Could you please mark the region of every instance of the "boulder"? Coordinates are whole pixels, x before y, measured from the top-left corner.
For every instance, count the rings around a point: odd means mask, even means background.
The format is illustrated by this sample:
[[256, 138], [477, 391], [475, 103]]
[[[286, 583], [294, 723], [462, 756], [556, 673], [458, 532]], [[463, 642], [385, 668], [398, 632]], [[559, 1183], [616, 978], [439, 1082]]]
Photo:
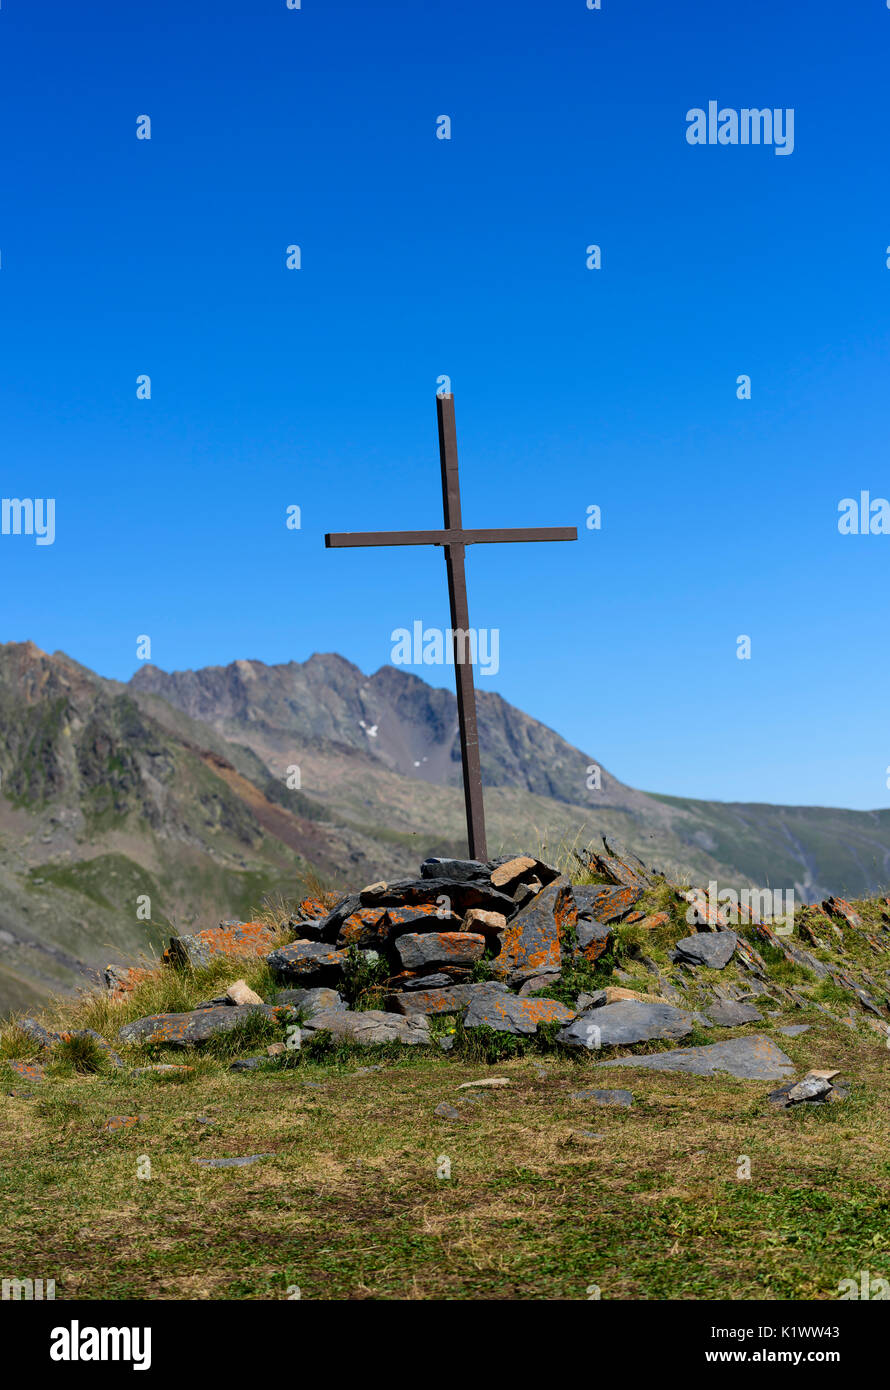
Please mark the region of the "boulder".
[[391, 996], [389, 1003], [392, 1009], [403, 1015], [414, 1014], [437, 1015], [454, 1014], [460, 1012], [476, 999], [483, 999], [493, 995], [511, 995], [506, 985], [496, 982], [479, 982], [425, 990], [416, 990]]
[[711, 1076], [724, 1072], [738, 1078], [756, 1080], [783, 1080], [794, 1071], [794, 1063], [766, 1035], [756, 1035], [703, 1046], [676, 1049], [643, 1057], [626, 1057], [600, 1062], [599, 1067], [631, 1067], [704, 1076]]
[[500, 935], [500, 952], [492, 962], [492, 973], [516, 986], [533, 976], [552, 975], [559, 972], [561, 961], [560, 937], [565, 928], [575, 928], [577, 924], [577, 911], [570, 882], [563, 875], [541, 891], [513, 920]]
[[251, 957], [265, 955], [275, 934], [270, 927], [258, 922], [247, 923], [228, 922], [191, 934], [171, 938], [169, 946], [164, 955], [164, 961], [197, 967], [205, 965], [218, 956]]
[[358, 1044], [367, 1045], [395, 1042], [414, 1045], [430, 1045], [431, 1041], [427, 1017], [419, 1012], [412, 1012], [409, 1016], [377, 1010], [359, 1011], [324, 1010], [317, 1012], [303, 1028], [304, 1036], [310, 1036], [315, 1032], [327, 1031], [336, 1039]]
[[574, 1011], [555, 1000], [520, 998], [508, 991], [501, 993], [476, 994], [471, 1001], [463, 1020], [464, 1028], [485, 1027], [518, 1035], [536, 1033], [539, 1023], [559, 1022], [565, 1023], [574, 1018]]
[[634, 998], [591, 1008], [575, 1018], [558, 1036], [557, 1041], [567, 1046], [595, 1050], [601, 1047], [632, 1044], [656, 1039], [667, 1040], [682, 1038], [692, 1031], [694, 1020], [691, 1014], [670, 1004], [642, 1002]]
[[273, 950], [266, 958], [271, 969], [282, 978], [302, 981], [307, 984], [312, 982], [319, 983], [337, 978], [347, 959], [346, 951], [333, 949], [329, 944], [313, 942], [298, 942]]
[[428, 969], [443, 965], [471, 965], [482, 957], [486, 945], [484, 936], [466, 932], [428, 932], [424, 933], [408, 933], [399, 937], [393, 946], [403, 969]]
[[680, 940], [676, 943], [675, 960], [695, 966], [703, 965], [713, 969], [723, 969], [729, 962], [735, 951], [738, 939], [734, 931], [720, 930], [709, 933], [700, 933]]
[[119, 1030], [118, 1037], [122, 1043], [149, 1043], [185, 1047], [199, 1044], [218, 1034], [231, 1031], [241, 1023], [259, 1012], [273, 1019], [278, 1017], [279, 1010], [271, 1006], [246, 1005], [242, 1006], [225, 1006], [179, 1013], [172, 1013], [148, 1016], [125, 1025]]

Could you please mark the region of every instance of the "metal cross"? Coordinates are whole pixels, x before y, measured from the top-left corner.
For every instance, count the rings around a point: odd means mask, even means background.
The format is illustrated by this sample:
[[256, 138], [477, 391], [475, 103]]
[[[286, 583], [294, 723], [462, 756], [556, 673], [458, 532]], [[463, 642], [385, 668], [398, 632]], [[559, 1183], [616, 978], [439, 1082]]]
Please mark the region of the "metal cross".
[[325, 546], [331, 548], [402, 545], [434, 545], [444, 547], [448, 581], [469, 853], [471, 858], [484, 860], [487, 856], [472, 658], [467, 656], [469, 644], [469, 623], [465, 568], [465, 546], [486, 543], [577, 540], [576, 527], [466, 530], [462, 527], [454, 404], [453, 394], [440, 394], [436, 397], [444, 511], [444, 529], [425, 531], [333, 533], [325, 535]]

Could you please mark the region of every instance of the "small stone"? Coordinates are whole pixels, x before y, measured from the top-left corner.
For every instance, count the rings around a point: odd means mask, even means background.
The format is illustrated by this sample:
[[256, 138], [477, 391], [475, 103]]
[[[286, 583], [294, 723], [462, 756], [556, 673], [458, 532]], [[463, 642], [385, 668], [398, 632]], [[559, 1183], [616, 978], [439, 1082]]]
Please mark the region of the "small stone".
[[139, 1122], [139, 1115], [117, 1115], [106, 1120], [102, 1126], [102, 1133], [110, 1133], [133, 1127]]
[[234, 1071], [238, 1072], [255, 1070], [259, 1068], [265, 1059], [263, 1056], [251, 1056], [243, 1058], [237, 1059], [230, 1064], [229, 1071]]
[[10, 1060], [6, 1063], [14, 1073], [23, 1079], [32, 1083], [42, 1083], [45, 1079], [45, 1072], [43, 1067], [40, 1063], [15, 1060]]
[[440, 1118], [451, 1119], [460, 1119], [460, 1113], [455, 1107], [446, 1102], [442, 1102], [436, 1106], [433, 1113]]
[[471, 1088], [497, 1088], [512, 1085], [511, 1081], [507, 1078], [501, 1077], [492, 1077], [478, 1080], [470, 1081], [460, 1084], [457, 1089], [461, 1090]]
[[260, 1153], [241, 1157], [210, 1158], [196, 1157], [193, 1161], [202, 1167], [217, 1168], [223, 1168], [248, 1166], [266, 1157], [274, 1156], [270, 1153]]
[[627, 1108], [633, 1107], [634, 1102], [632, 1093], [622, 1089], [611, 1090], [591, 1089], [586, 1089], [571, 1093], [571, 1099], [585, 1101], [591, 1100], [600, 1105]]
[[273, 1057], [283, 1055], [287, 1050], [283, 1042], [277, 1042], [268, 1046], [266, 1050], [266, 1056]]
[[799, 1024], [797, 1025], [791, 1025], [780, 1027], [777, 1031], [784, 1035], [791, 1037], [796, 1037], [804, 1033], [810, 1029], [811, 1025], [807, 1024]]
[[239, 979], [229, 986], [226, 992], [226, 999], [235, 1005], [245, 1005], [249, 1004], [262, 1005], [264, 1001], [256, 992], [249, 987], [243, 979]]
[[561, 980], [561, 973], [531, 977], [521, 985], [518, 991], [519, 997], [528, 997], [547, 989], [553, 989]]

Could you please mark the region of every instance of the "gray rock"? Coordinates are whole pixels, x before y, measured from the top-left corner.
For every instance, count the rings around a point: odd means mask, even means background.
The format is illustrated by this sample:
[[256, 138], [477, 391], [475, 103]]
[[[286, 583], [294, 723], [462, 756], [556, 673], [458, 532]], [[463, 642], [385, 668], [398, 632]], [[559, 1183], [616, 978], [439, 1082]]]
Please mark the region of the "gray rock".
[[724, 1072], [735, 1077], [753, 1080], [783, 1080], [794, 1071], [794, 1064], [769, 1038], [761, 1034], [702, 1046], [671, 1050], [645, 1057], [630, 1057], [615, 1059], [599, 1063], [600, 1067], [630, 1067], [707, 1076]]
[[442, 1015], [459, 1013], [475, 999], [511, 993], [502, 982], [484, 981], [475, 983], [453, 985], [447, 988], [435, 988], [424, 991], [416, 990], [391, 996], [389, 1002], [392, 1009], [403, 1015], [418, 1013], [429, 1015]]
[[610, 1090], [590, 1089], [586, 1089], [571, 1093], [571, 1099], [584, 1101], [591, 1100], [600, 1105], [628, 1108], [632, 1107], [634, 1103], [632, 1093], [623, 1089]]
[[132, 1023], [125, 1023], [117, 1037], [123, 1042], [163, 1042], [169, 1047], [195, 1047], [196, 1042], [204, 1042], [218, 1033], [229, 1033], [256, 1013], [262, 1013], [271, 1019], [278, 1017], [278, 1010], [267, 1004], [237, 1004], [217, 1009], [200, 1009], [187, 1013], [155, 1013]]
[[195, 1011], [148, 1016], [125, 1025], [119, 1030], [118, 1037], [124, 1043], [151, 1043], [182, 1047], [192, 1046], [206, 1041], [214, 1035], [231, 1031], [252, 1016], [260, 1012], [273, 1019], [279, 1015], [275, 1007], [264, 1005], [244, 1005], [213, 1008]]
[[440, 1118], [449, 1119], [461, 1119], [460, 1113], [456, 1108], [448, 1103], [443, 1102], [436, 1106], [433, 1113]]
[[237, 1072], [246, 1071], [250, 1071], [258, 1069], [264, 1061], [268, 1061], [268, 1058], [262, 1055], [256, 1055], [243, 1058], [237, 1059], [230, 1064], [229, 1070]]
[[525, 981], [518, 990], [519, 997], [527, 997], [535, 994], [544, 989], [551, 989], [561, 981], [561, 974], [557, 973], [532, 977]]
[[412, 1045], [431, 1045], [428, 1018], [422, 1013], [412, 1013], [407, 1016], [376, 1010], [354, 1012], [345, 1010], [322, 1010], [315, 1014], [303, 1027], [304, 1038], [322, 1030], [329, 1032], [336, 1039], [361, 1045], [369, 1045], [396, 1042]]
[[604, 1046], [624, 1045], [656, 1039], [677, 1039], [686, 1036], [692, 1031], [694, 1020], [690, 1014], [672, 1005], [631, 1000], [622, 1000], [614, 1003], [592, 1008], [578, 1017], [559, 1033], [557, 1041], [567, 1046], [594, 1050]]
[[677, 942], [675, 960], [692, 965], [703, 965], [713, 969], [724, 969], [734, 954], [738, 939], [733, 931], [701, 932]]
[[457, 882], [477, 882], [487, 886], [490, 885], [491, 864], [475, 860], [466, 860], [432, 857], [425, 860], [419, 868], [423, 879], [446, 879]]
[[[610, 926], [591, 920], [579, 918], [576, 930], [578, 946], [582, 951], [595, 942], [602, 943], [608, 943], [613, 934]], [[573, 891], [578, 892], [577, 888]]]
[[829, 1082], [821, 1078], [805, 1077], [801, 1082], [791, 1081], [771, 1092], [768, 1098], [771, 1103], [780, 1108], [788, 1108], [796, 1104], [806, 1103], [815, 1104], [823, 1104], [827, 1102], [834, 1089]]
[[575, 1017], [574, 1011], [555, 1000], [543, 998], [520, 998], [508, 991], [499, 994], [491, 992], [475, 995], [464, 1016], [464, 1028], [485, 1027], [517, 1035], [534, 1035], [541, 1022], [568, 1022]]
[[332, 988], [324, 987], [301, 989], [286, 989], [276, 992], [275, 1003], [279, 1005], [287, 1005], [297, 1008], [307, 1017], [321, 1010], [346, 1009], [347, 1005], [339, 993]]
[[708, 1016], [713, 1023], [720, 1026], [735, 1026], [753, 1022], [762, 1021], [762, 1016], [753, 1005], [731, 1000], [717, 1000], [707, 1010]]
[[408, 992], [441, 989], [446, 988], [453, 984], [452, 976], [442, 973], [434, 973], [427, 975], [421, 975], [413, 979], [400, 981], [400, 990]]
[[436, 966], [447, 965], [457, 966], [472, 965], [482, 957], [486, 943], [483, 936], [467, 932], [449, 932], [432, 931], [420, 933], [406, 933], [398, 937], [394, 944], [396, 953], [403, 969], [429, 969]]
[[283, 978], [297, 980], [305, 984], [318, 983], [338, 977], [347, 959], [347, 952], [335, 950], [327, 944], [316, 942], [296, 942], [273, 951], [265, 958], [270, 968]]
[[791, 1037], [796, 1037], [810, 1030], [811, 1025], [807, 1024], [800, 1024], [798, 1025], [791, 1025], [780, 1027], [777, 1031], [784, 1035]]

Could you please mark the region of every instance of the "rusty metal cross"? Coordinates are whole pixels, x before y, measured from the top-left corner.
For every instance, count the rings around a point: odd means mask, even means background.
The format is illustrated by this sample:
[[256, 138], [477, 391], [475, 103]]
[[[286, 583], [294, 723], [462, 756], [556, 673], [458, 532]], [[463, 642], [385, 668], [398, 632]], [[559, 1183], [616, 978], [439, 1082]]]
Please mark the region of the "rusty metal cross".
[[444, 547], [448, 583], [469, 852], [471, 858], [484, 860], [487, 856], [481, 772], [472, 663], [466, 582], [465, 569], [465, 546], [486, 543], [577, 540], [576, 527], [550, 528], [462, 529], [454, 402], [453, 394], [440, 394], [436, 396], [445, 529], [425, 531], [329, 533], [325, 535], [325, 546], [331, 548], [406, 545], [434, 545]]

